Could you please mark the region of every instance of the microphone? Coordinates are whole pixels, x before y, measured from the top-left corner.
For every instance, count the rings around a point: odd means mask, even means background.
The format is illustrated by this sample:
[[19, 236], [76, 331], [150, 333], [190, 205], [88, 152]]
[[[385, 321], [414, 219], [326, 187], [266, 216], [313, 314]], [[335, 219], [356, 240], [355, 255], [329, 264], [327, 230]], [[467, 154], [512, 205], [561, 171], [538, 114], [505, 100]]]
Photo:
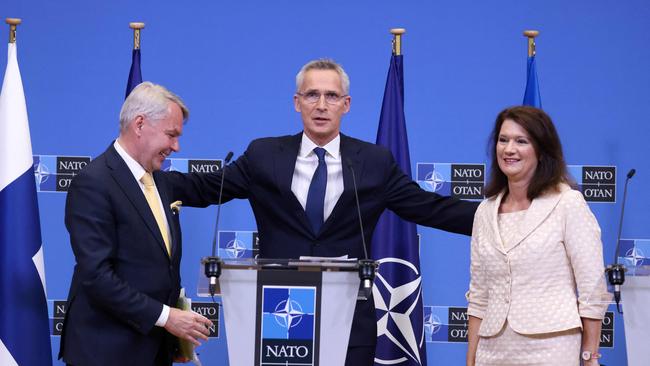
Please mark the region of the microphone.
[[625, 281], [625, 269], [624, 265], [618, 263], [620, 247], [620, 242], [626, 199], [628, 183], [631, 178], [635, 175], [635, 169], [631, 169], [627, 174], [624, 187], [624, 193], [619, 224], [617, 240], [615, 250], [614, 264], [607, 267], [606, 270], [608, 281], [614, 288], [614, 296], [618, 312], [622, 314], [620, 306], [621, 295], [620, 294], [620, 287]]
[[222, 200], [224, 180], [225, 176], [225, 166], [229, 163], [233, 156], [233, 152], [231, 151], [227, 153], [227, 154], [223, 162], [220, 186], [217, 207], [217, 214], [213, 238], [211, 257], [205, 257], [201, 260], [204, 265], [204, 270], [205, 276], [209, 278], [209, 292], [212, 298], [214, 297], [217, 287], [217, 280], [221, 273], [221, 260], [216, 255], [217, 240]]
[[359, 299], [367, 300], [370, 296], [375, 275], [378, 265], [376, 261], [369, 259], [367, 251], [359, 200], [357, 184], [356, 183], [355, 172], [350, 160], [346, 160], [346, 164], [351, 172], [355, 197], [356, 206], [360, 228], [361, 241], [364, 255], [364, 259], [358, 260], [358, 271], [361, 282], [361, 286], [358, 297]]

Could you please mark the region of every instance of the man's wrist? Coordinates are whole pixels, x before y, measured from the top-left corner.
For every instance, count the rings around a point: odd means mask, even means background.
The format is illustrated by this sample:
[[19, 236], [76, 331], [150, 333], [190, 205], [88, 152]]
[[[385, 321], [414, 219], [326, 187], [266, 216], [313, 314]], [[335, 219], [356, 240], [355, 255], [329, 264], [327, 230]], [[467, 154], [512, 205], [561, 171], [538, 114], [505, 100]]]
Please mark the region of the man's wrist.
[[155, 324], [156, 326], [161, 327], [165, 327], [166, 324], [169, 317], [170, 309], [170, 307], [164, 304], [163, 303], [163, 308], [160, 315], [157, 320]]

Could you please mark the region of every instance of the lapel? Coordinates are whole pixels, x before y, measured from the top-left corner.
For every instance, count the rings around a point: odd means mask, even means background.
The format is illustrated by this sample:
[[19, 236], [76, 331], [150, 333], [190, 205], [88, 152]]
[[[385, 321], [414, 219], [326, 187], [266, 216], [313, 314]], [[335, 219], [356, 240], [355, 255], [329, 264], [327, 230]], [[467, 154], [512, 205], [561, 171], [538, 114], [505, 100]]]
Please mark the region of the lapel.
[[296, 162], [300, 147], [302, 136], [302, 132], [295, 135], [283, 137], [277, 139], [277, 144], [274, 148], [273, 155], [274, 173], [276, 184], [285, 201], [289, 206], [289, 213], [296, 213], [298, 223], [304, 231], [313, 234], [311, 225], [302, 206], [291, 190], [291, 186]]
[[519, 226], [514, 238], [505, 251], [498, 225], [498, 211], [504, 192], [501, 192], [494, 201], [494, 205], [491, 209], [491, 225], [495, 234], [495, 244], [498, 250], [504, 253], [510, 252], [519, 245], [536, 229], [546, 220], [558, 204], [564, 192], [570, 188], [566, 185], [561, 183], [559, 192], [554, 192], [546, 193], [534, 199], [524, 216], [523, 222]]
[[501, 253], [506, 254], [505, 247], [499, 228], [498, 221], [499, 207], [504, 195], [504, 190], [497, 195], [496, 199], [488, 199], [489, 214], [490, 226], [492, 230], [493, 236], [492, 234], [493, 240], [491, 241], [496, 249]]
[[[111, 143], [106, 153], [106, 163], [111, 172], [112, 177], [142, 218], [147, 228], [156, 239], [159, 244], [160, 249], [166, 253], [165, 245], [161, 234], [152, 212], [138, 183], [124, 161], [119, 155]], [[163, 198], [163, 206], [166, 204]]]
[[354, 170], [357, 186], [359, 189], [364, 166], [363, 162], [359, 156], [361, 149], [361, 145], [357, 143], [352, 139], [341, 133], [340, 146], [343, 181], [344, 187], [343, 191], [330, 215], [321, 228], [320, 234], [325, 232], [334, 225], [339, 215], [350, 215], [350, 207], [354, 208], [354, 214], [356, 217], [356, 204], [354, 194], [354, 187], [352, 175], [350, 167]]

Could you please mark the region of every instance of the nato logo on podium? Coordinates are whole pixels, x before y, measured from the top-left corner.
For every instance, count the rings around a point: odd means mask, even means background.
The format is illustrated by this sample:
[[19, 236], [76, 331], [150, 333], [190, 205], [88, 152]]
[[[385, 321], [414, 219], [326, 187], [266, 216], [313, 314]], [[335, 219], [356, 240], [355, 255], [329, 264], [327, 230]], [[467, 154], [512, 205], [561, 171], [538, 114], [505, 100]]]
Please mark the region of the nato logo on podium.
[[260, 365], [314, 365], [315, 332], [316, 320], [315, 314], [316, 304], [316, 287], [294, 287], [264, 286], [262, 290], [263, 295], [262, 306], [260, 354], [261, 354]]

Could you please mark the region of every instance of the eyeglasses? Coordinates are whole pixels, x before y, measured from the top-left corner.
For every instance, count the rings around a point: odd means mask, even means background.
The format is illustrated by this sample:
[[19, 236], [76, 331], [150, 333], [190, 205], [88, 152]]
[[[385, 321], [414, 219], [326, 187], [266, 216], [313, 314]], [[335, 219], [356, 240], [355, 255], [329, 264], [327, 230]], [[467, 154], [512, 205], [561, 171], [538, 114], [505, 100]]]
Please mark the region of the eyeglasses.
[[325, 100], [326, 103], [332, 105], [338, 104], [344, 98], [349, 95], [339, 95], [333, 92], [326, 92], [325, 94], [321, 94], [320, 92], [315, 91], [311, 91], [306, 93], [301, 93], [297, 92], [296, 94], [302, 97], [304, 101], [310, 104], [314, 104], [319, 102], [321, 100], [321, 96], [324, 95]]

